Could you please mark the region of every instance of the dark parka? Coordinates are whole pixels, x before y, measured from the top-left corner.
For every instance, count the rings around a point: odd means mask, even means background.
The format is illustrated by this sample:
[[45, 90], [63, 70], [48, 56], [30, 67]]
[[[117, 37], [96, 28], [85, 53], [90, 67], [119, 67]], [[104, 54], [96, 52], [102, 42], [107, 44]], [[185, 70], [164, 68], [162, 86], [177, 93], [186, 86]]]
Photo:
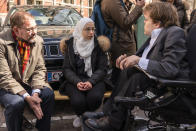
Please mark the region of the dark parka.
[[192, 27], [195, 23], [196, 25], [196, 9], [195, 9], [191, 12], [190, 17], [190, 23], [187, 29], [187, 32], [189, 32], [189, 31]]
[[182, 28], [186, 28], [189, 24], [189, 22], [186, 11], [187, 10], [189, 9], [189, 6], [187, 2], [186, 1], [176, 0], [174, 2], [174, 6], [176, 7], [178, 14], [180, 25]]
[[194, 80], [196, 80], [196, 59], [195, 61], [196, 55], [196, 36], [195, 38], [196, 32], [196, 24], [193, 24], [191, 27], [187, 37], [187, 46], [188, 50], [187, 53], [187, 57], [189, 65], [190, 71], [190, 78]]
[[[109, 49], [110, 45], [109, 39], [103, 36], [99, 36], [97, 41], [96, 37], [94, 40], [95, 42], [94, 50], [92, 52], [91, 57], [92, 75], [88, 80], [93, 85], [101, 81], [103, 81], [107, 73], [107, 57], [105, 53], [105, 51], [107, 51]], [[61, 50], [64, 50], [64, 59], [63, 70], [64, 80], [63, 84], [60, 88], [60, 93], [64, 94], [64, 88], [66, 87], [66, 83], [68, 82], [76, 86], [77, 86], [77, 83], [82, 81], [80, 77], [76, 73], [76, 69], [75, 56], [73, 46], [73, 37], [68, 40], [64, 41], [61, 42]]]

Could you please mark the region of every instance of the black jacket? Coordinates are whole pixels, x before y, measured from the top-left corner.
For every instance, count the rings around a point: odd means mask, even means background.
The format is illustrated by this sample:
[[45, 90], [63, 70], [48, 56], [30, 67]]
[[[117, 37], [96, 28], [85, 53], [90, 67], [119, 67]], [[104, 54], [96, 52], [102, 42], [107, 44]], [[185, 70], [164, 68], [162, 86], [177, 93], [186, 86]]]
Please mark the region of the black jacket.
[[187, 37], [187, 49], [188, 47], [187, 58], [189, 63], [190, 73], [190, 77], [191, 79], [196, 80], [196, 59], [195, 61], [196, 55], [196, 35], [195, 37], [196, 33], [196, 24], [192, 24], [194, 25], [192, 26]]
[[[102, 42], [98, 42], [97, 38], [95, 37], [94, 41], [95, 45], [91, 55], [91, 59], [92, 73], [93, 73], [92, 75], [87, 81], [91, 82], [92, 85], [94, 85], [99, 82], [102, 81], [104, 81], [104, 79], [107, 73], [107, 57], [104, 51], [103, 51], [105, 47], [100, 47], [100, 43]], [[73, 38], [69, 38], [71, 39], [65, 41], [64, 44], [66, 47], [65, 46], [64, 57], [63, 71], [64, 79], [63, 85], [59, 88], [64, 88], [66, 87], [66, 83], [68, 82], [76, 86], [78, 82], [80, 82], [82, 81], [80, 77], [76, 72], [76, 64], [74, 51], [73, 46]], [[60, 93], [63, 93], [63, 89], [59, 89]]]
[[182, 2], [181, 0], [176, 0], [174, 4], [175, 8], [176, 7], [178, 15], [181, 28], [186, 28], [189, 24], [188, 16], [187, 15], [186, 10], [188, 10], [188, 8], [186, 6], [186, 2]]

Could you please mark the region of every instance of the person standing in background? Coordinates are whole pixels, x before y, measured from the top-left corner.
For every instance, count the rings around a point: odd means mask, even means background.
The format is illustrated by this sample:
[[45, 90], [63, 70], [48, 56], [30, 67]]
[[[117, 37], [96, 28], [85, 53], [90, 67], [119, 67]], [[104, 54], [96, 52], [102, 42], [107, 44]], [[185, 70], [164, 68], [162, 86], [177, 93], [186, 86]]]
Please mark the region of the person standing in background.
[[129, 12], [128, 8], [124, 8], [121, 1], [119, 0], [102, 0], [101, 3], [101, 10], [104, 20], [109, 27], [113, 29], [112, 41], [111, 48], [111, 59], [113, 67], [112, 75], [111, 79], [114, 85], [116, 85], [117, 84], [120, 72], [120, 70], [115, 67], [116, 59], [122, 54], [126, 54], [129, 56], [135, 54], [136, 50], [136, 43], [134, 35], [134, 31], [132, 29], [132, 25], [137, 22], [136, 21], [142, 14], [142, 9], [145, 4], [145, 2], [144, 0], [140, 0], [136, 1], [136, 5], [134, 9], [129, 13]]

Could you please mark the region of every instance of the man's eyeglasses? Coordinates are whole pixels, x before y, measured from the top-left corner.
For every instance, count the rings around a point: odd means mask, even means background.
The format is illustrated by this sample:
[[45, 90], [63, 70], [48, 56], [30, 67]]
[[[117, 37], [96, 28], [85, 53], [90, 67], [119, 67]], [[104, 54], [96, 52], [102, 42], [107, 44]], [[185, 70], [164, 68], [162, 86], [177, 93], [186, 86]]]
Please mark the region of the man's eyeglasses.
[[37, 26], [30, 28], [25, 28], [19, 27], [22, 29], [26, 30], [27, 32], [31, 32], [37, 30]]
[[89, 28], [84, 29], [85, 31], [90, 32], [90, 31], [95, 32], [96, 28], [94, 27], [90, 28], [92, 27], [87, 27]]

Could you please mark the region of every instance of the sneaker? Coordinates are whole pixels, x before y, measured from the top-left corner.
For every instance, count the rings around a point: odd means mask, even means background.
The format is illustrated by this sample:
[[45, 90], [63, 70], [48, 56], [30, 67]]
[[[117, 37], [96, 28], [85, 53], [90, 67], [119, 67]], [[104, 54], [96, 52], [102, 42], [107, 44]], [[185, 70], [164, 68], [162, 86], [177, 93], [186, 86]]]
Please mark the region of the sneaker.
[[74, 119], [73, 123], [73, 127], [77, 128], [81, 127], [81, 120], [80, 116], [78, 116]]

